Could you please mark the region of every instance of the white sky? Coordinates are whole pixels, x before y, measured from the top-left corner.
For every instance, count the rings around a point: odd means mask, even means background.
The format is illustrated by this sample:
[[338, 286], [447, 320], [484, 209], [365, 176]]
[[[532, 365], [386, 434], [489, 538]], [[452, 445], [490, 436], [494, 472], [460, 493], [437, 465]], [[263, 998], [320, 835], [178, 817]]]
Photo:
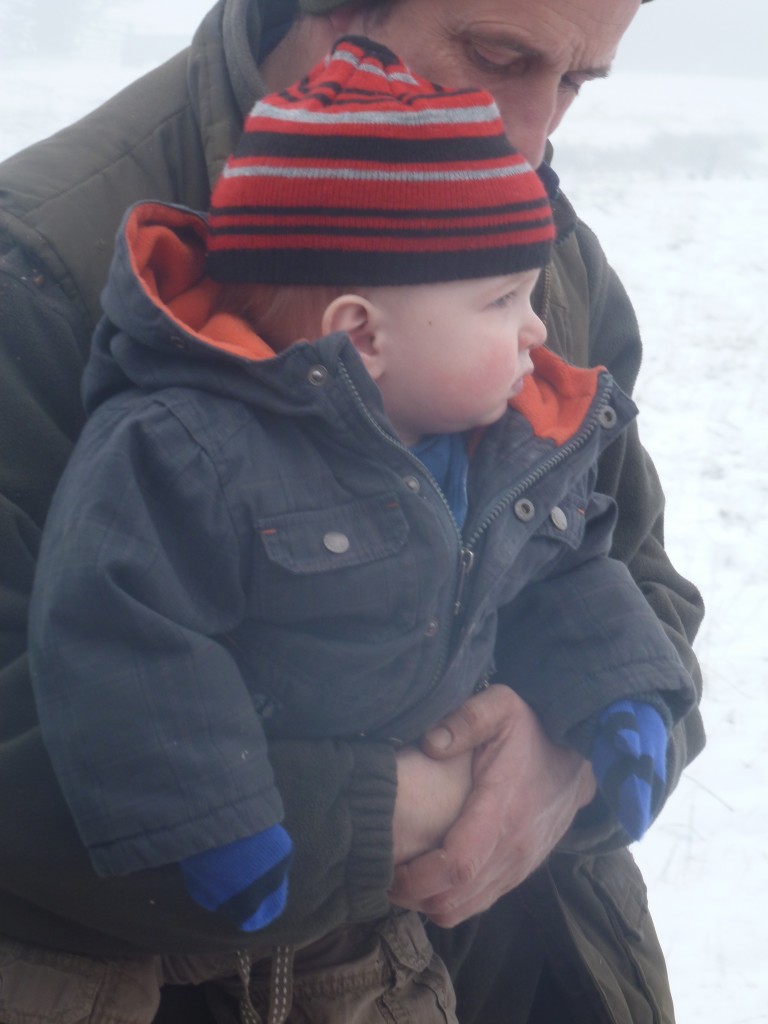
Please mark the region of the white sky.
[[624, 39], [615, 68], [635, 71], [692, 73], [710, 75], [732, 75], [765, 76], [768, 72], [768, 5], [765, 0], [655, 0], [643, 6]]

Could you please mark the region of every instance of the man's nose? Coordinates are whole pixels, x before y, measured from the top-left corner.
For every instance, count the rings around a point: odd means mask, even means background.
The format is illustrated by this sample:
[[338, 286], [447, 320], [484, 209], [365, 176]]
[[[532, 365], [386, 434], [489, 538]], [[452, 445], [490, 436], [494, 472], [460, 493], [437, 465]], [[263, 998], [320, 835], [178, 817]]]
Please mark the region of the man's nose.
[[509, 95], [497, 100], [507, 134], [516, 149], [523, 154], [533, 167], [538, 167], [544, 158], [547, 140], [559, 123], [572, 98], [561, 91], [559, 75], [542, 74], [536, 78], [532, 76], [519, 82], [516, 88], [510, 89]]

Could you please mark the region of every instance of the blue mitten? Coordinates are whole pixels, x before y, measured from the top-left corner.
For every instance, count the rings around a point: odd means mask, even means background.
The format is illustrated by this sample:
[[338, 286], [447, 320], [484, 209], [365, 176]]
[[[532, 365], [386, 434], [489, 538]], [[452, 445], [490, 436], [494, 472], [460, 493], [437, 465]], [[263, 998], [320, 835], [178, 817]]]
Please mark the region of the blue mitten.
[[224, 912], [244, 931], [250, 932], [263, 928], [282, 913], [287, 899], [287, 875], [292, 849], [292, 844], [288, 833], [278, 823], [255, 835], [193, 855], [179, 863], [188, 892], [195, 901], [207, 910]]
[[623, 827], [633, 839], [640, 839], [650, 825], [658, 810], [663, 796], [666, 777], [667, 728], [659, 712], [649, 704], [630, 700], [619, 700], [606, 708], [600, 715], [600, 726], [593, 745], [591, 759], [597, 782], [604, 799]]

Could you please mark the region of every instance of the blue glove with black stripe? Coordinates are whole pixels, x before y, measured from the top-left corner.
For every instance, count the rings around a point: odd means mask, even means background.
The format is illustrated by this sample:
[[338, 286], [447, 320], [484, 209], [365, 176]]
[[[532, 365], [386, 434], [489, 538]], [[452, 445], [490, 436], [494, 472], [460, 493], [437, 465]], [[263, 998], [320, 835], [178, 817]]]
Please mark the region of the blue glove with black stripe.
[[630, 700], [619, 700], [606, 708], [600, 715], [598, 732], [592, 748], [591, 761], [598, 785], [604, 799], [627, 833], [635, 840], [640, 839], [650, 825], [659, 809], [665, 791], [668, 730], [661, 715], [651, 704]]
[[251, 932], [263, 928], [280, 915], [284, 909], [287, 897], [287, 875], [292, 852], [292, 845], [289, 834], [278, 823], [255, 835], [193, 855], [181, 861], [180, 866], [188, 892], [196, 902], [207, 910], [225, 912], [242, 931]]

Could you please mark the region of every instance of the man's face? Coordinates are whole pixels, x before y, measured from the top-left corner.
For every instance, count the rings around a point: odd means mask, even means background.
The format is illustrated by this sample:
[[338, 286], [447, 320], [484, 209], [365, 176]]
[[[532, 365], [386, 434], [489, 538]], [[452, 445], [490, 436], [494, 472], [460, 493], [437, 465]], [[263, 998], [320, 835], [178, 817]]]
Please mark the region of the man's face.
[[620, 39], [640, 6], [640, 0], [399, 0], [383, 15], [361, 9], [348, 30], [365, 34], [390, 47], [415, 72], [448, 88], [483, 87], [492, 93], [500, 109], [510, 139], [535, 167], [542, 161], [547, 137], [554, 131], [583, 84], [607, 74]]

